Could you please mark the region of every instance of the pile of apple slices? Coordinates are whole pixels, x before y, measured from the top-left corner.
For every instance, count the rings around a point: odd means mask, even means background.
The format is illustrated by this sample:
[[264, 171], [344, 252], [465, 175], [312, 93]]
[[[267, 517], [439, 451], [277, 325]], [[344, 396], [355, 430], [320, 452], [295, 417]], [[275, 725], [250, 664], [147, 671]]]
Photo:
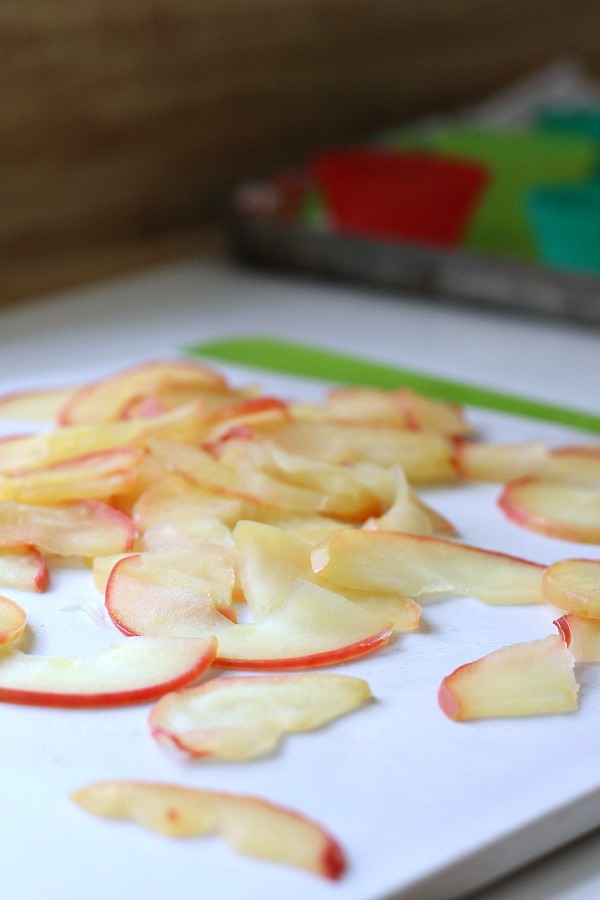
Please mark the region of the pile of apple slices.
[[[57, 659], [26, 654], [17, 646], [28, 625], [26, 609], [7, 598], [0, 598], [0, 702], [88, 708], [155, 701], [149, 716], [149, 731], [162, 746], [193, 757], [239, 761], [273, 753], [286, 733], [312, 730], [367, 704], [372, 694], [363, 679], [313, 670], [363, 657], [419, 628], [421, 596], [469, 596], [497, 606], [551, 602], [568, 614], [558, 620], [558, 634], [504, 648], [460, 668], [446, 678], [439, 690], [440, 708], [452, 719], [565, 712], [577, 707], [574, 661], [600, 657], [596, 562], [570, 561], [552, 567], [459, 542], [452, 524], [418, 496], [420, 486], [479, 480], [503, 484], [499, 505], [514, 522], [555, 536], [600, 542], [600, 452], [593, 448], [549, 449], [542, 441], [496, 444], [478, 442], [460, 407], [424, 398], [410, 390], [335, 389], [320, 404], [288, 403], [252, 388], [233, 388], [220, 373], [197, 362], [172, 360], [147, 363], [80, 386], [0, 396], [0, 418], [37, 420], [55, 427], [0, 439], [0, 586], [36, 593], [48, 589], [55, 557], [78, 557], [88, 566], [114, 628], [115, 645], [96, 655]], [[97, 815], [132, 819], [167, 835], [219, 833], [237, 850], [337, 879], [345, 869], [344, 854], [335, 839], [314, 822], [262, 799], [137, 782], [108, 782], [77, 790], [74, 801]], [[218, 674], [233, 669], [253, 672], [245, 675]]]

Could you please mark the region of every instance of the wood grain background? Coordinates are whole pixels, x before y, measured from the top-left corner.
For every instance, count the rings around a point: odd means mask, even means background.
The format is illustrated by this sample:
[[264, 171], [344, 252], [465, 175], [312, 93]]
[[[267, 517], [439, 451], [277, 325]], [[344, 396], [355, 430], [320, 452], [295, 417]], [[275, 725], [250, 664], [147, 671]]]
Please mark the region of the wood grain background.
[[480, 97], [538, 66], [566, 54], [576, 55], [600, 78], [600, 4], [595, 0], [327, 0], [1, 0], [0, 17], [0, 301], [69, 282], [69, 265], [82, 277], [108, 267], [122, 267], [131, 247], [132, 260], [161, 254], [160, 246], [176, 247], [175, 234], [187, 234], [209, 219], [237, 180], [267, 173], [272, 166], [300, 160], [314, 146], [361, 135], [425, 112], [445, 110]]

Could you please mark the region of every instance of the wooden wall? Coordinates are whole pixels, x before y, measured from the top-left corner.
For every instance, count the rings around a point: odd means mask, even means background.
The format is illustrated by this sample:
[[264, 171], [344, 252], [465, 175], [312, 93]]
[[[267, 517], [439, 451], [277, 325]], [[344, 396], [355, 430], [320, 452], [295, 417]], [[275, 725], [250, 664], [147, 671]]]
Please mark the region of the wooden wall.
[[204, 222], [238, 179], [260, 175], [276, 165], [301, 159], [312, 146], [353, 137], [428, 111], [443, 110], [480, 97], [558, 55], [575, 54], [600, 78], [600, 4], [595, 0], [302, 0], [2, 0], [0, 12], [0, 299], [68, 282], [69, 259], [81, 256], [80, 275], [128, 258], [127, 246], [156, 248]]

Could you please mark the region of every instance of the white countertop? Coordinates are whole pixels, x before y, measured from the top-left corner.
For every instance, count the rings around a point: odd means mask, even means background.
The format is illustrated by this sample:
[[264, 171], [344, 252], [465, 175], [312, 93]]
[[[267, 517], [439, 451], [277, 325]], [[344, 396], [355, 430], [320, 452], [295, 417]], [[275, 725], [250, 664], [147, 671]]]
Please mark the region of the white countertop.
[[[314, 344], [429, 373], [600, 414], [600, 332], [558, 320], [542, 320], [310, 281], [243, 270], [220, 261], [195, 259], [76, 292], [6, 308], [0, 312], [0, 384], [3, 389], [56, 384], [106, 374], [123, 365], [174, 353], [190, 343], [237, 334], [271, 335]], [[531, 762], [531, 771], [515, 773], [514, 790], [529, 796], [530, 806], [497, 796], [486, 769], [473, 773], [481, 807], [471, 822], [469, 804], [461, 809], [451, 789], [438, 801], [440, 822], [446, 822], [449, 842], [456, 845], [455, 854], [441, 855], [439, 872], [449, 866], [468, 875], [450, 875], [447, 885], [472, 886], [509, 867], [600, 822], [600, 778], [594, 775], [597, 746], [566, 748], [561, 771], [561, 748], [570, 746], [561, 731], [553, 748], [554, 731], [544, 723], [524, 758]], [[69, 760], [68, 748], [57, 758], [42, 766], [32, 750], [29, 787], [21, 790], [12, 779], [7, 802], [19, 810], [16, 837], [0, 823], [0, 846], [10, 846], [9, 900], [66, 900], [75, 894], [81, 862], [66, 876], [59, 837], [48, 835], [48, 818], [40, 835], [25, 808], [37, 791], [43, 794], [56, 766], [58, 786], [90, 774], [83, 759]], [[185, 894], [185, 898], [248, 900], [303, 899], [370, 900], [393, 896], [449, 899], [432, 863], [432, 881], [407, 892], [394, 862], [393, 832], [381, 835], [382, 854], [370, 874], [360, 872], [360, 856], [342, 885], [316, 884], [286, 870], [257, 874], [256, 895], [235, 896], [235, 879], [230, 894], [202, 887]], [[579, 900], [600, 896], [600, 832], [476, 896], [482, 900], [522, 897]], [[412, 823], [403, 821], [399, 785], [388, 786], [395, 808], [387, 820], [379, 806], [387, 785], [378, 782], [377, 754], [382, 753], [381, 771], [393, 772], [385, 735], [362, 736], [372, 747], [374, 765], [356, 773], [355, 804], [336, 816], [333, 796], [312, 804], [340, 830], [355, 811], [363, 819], [369, 811], [369, 788], [379, 792], [373, 826], [398, 830], [397, 842]], [[28, 780], [27, 768], [16, 761], [20, 742], [10, 728], [30, 728], [35, 715], [51, 729], [51, 720], [34, 710], [0, 711], [0, 768]], [[116, 872], [96, 887], [95, 900], [158, 900], [157, 888], [135, 886], [135, 877], [107, 857]], [[45, 883], [28, 872], [34, 856], [18, 839], [30, 829], [39, 849], [47, 839], [48, 864], [53, 866], [53, 878]], [[560, 810], [543, 835], [529, 828], [526, 813], [548, 819], [543, 793], [554, 792]], [[190, 777], [242, 790], [246, 776], [229, 768]], [[600, 679], [590, 680], [581, 720], [593, 718], [600, 703]], [[523, 722], [520, 732], [505, 731], [496, 748], [493, 728], [482, 729], [490, 757], [529, 725]], [[488, 851], [477, 843], [478, 827], [497, 816], [496, 836]], [[83, 849], [90, 821], [69, 811], [63, 827], [76, 829]], [[282, 392], [317, 389], [291, 378], [264, 376]], [[142, 771], [169, 777], [159, 752], [139, 764]], [[539, 554], [544, 538], [519, 534], [524, 556]], [[264, 776], [266, 785], [288, 785], [290, 771], [274, 767]], [[423, 802], [435, 809], [436, 778], [422, 786]], [[600, 727], [586, 724], [571, 732], [581, 738], [600, 737]], [[331, 767], [346, 772], [331, 743], [323, 743]], [[428, 749], [431, 765], [445, 766], [444, 746]], [[287, 765], [318, 765], [318, 756], [290, 756]], [[369, 839], [359, 823], [348, 828], [350, 843]], [[361, 667], [386, 684], [383, 668], [365, 662]], [[565, 543], [554, 542], [551, 556], [575, 555]], [[132, 836], [135, 860], [146, 852], [144, 838]], [[167, 878], [173, 900], [184, 900], [183, 888]], [[173, 850], [173, 865], [190, 865], [185, 851]], [[475, 862], [460, 857], [469, 843], [479, 853]], [[137, 769], [131, 759], [123, 760], [124, 778]], [[219, 849], [218, 866], [232, 866], [232, 859]], [[263, 776], [262, 762], [249, 770], [258, 783]], [[199, 877], [208, 851], [198, 849]], [[461, 844], [455, 834], [463, 829], [473, 834]], [[106, 823], [94, 824], [93, 835], [105, 834]], [[401, 722], [396, 722], [389, 739], [402, 735]], [[239, 877], [254, 877], [250, 862]], [[459, 745], [452, 747], [448, 758], [456, 761]], [[338, 733], [352, 737], [350, 722]], [[120, 848], [131, 833], [119, 831]], [[509, 784], [509, 764], [499, 781]], [[448, 626], [447, 613], [441, 612], [440, 626]], [[118, 756], [112, 748], [111, 764], [118, 768]], [[418, 794], [406, 806], [418, 809]], [[530, 783], [539, 779], [540, 798]], [[356, 756], [365, 764], [364, 746]], [[507, 551], [513, 537], [506, 531]], [[310, 772], [317, 786], [321, 776]]]

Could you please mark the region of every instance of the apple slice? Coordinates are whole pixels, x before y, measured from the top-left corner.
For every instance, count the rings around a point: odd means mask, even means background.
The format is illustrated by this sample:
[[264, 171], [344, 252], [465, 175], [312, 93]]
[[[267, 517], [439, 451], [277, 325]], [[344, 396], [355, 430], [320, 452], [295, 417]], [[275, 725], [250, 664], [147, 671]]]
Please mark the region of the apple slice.
[[583, 618], [570, 613], [561, 617], [554, 622], [566, 644], [574, 655], [576, 661], [584, 663], [600, 662], [600, 619]]
[[156, 699], [163, 694], [192, 683], [206, 671], [214, 659], [218, 642], [213, 638], [150, 639], [146, 638], [131, 638], [103, 652], [92, 656], [65, 658], [33, 656], [13, 648], [0, 654], [0, 701], [28, 705], [71, 708], [85, 708], [134, 704]]
[[147, 439], [153, 437], [172, 440], [199, 440], [205, 435], [207, 427], [203, 419], [201, 407], [193, 403], [158, 416], [151, 418], [93, 424], [64, 426], [48, 432], [7, 437], [0, 440], [0, 472], [6, 474], [23, 473], [89, 454], [132, 445], [144, 445]]
[[507, 483], [498, 501], [499, 507], [512, 522], [529, 530], [552, 537], [575, 542], [591, 544], [600, 544], [600, 483], [589, 483], [581, 484], [548, 480], [541, 478], [526, 478]]
[[126, 491], [132, 484], [136, 476], [136, 471], [144, 452], [141, 448], [126, 447], [109, 450], [99, 451], [20, 475], [0, 476], [0, 499], [35, 504], [54, 504], [71, 500], [92, 499], [104, 499]]
[[222, 390], [225, 386], [225, 379], [215, 371], [200, 363], [189, 360], [159, 360], [144, 363], [121, 371], [115, 374], [87, 384], [76, 390], [59, 412], [59, 424], [104, 422], [120, 418], [122, 412], [133, 399], [146, 396], [163, 387], [184, 386], [212, 387]]
[[213, 680], [201, 686], [164, 695], [151, 710], [149, 721], [151, 733], [161, 743], [200, 757], [209, 756], [238, 761], [267, 755], [275, 749], [286, 732], [301, 732], [315, 729], [367, 702], [371, 697], [369, 685], [362, 679], [344, 675], [311, 672], [299, 674], [240, 676]]
[[27, 622], [27, 615], [25, 610], [15, 602], [3, 596], [0, 596], [0, 646], [9, 644], [15, 642], [24, 632]]
[[369, 653], [388, 643], [394, 628], [394, 622], [388, 615], [366, 609], [327, 589], [302, 579], [296, 579], [286, 600], [267, 618], [256, 624], [236, 624], [219, 632], [219, 650], [215, 663], [216, 667], [256, 670], [289, 669], [302, 669], [342, 663]]
[[544, 638], [503, 647], [473, 662], [461, 666], [444, 679], [438, 693], [439, 706], [448, 717], [456, 721], [486, 718], [539, 715], [571, 712], [577, 708], [578, 687], [573, 673], [575, 658], [560, 635], [552, 635]]
[[49, 582], [49, 572], [45, 562], [39, 551], [35, 547], [24, 544], [12, 546], [0, 546], [0, 586], [26, 591], [43, 592], [47, 589]]
[[550, 453], [545, 442], [537, 440], [504, 444], [496, 443], [479, 443], [460, 440], [455, 443], [454, 462], [457, 474], [466, 479], [493, 482], [505, 482], [528, 476], [544, 474], [549, 465]]
[[231, 620], [218, 610], [230, 607], [235, 575], [230, 559], [219, 552], [221, 548], [208, 546], [198, 560], [198, 554], [137, 554], [123, 557], [112, 567], [106, 586], [106, 608], [114, 624], [125, 634], [161, 637], [184, 637], [217, 633], [224, 627], [231, 625]]
[[409, 432], [379, 424], [371, 425], [355, 423], [297, 419], [292, 421], [282, 422], [269, 428], [266, 433], [271, 441], [286, 452], [295, 453], [337, 464], [367, 462], [384, 466], [400, 464], [404, 467], [410, 480], [454, 480], [452, 464], [452, 443], [438, 434]]
[[109, 781], [92, 783], [74, 792], [70, 797], [76, 804], [94, 815], [111, 818], [132, 820], [159, 834], [171, 837], [199, 836], [218, 833], [234, 851], [263, 860], [289, 865], [329, 879], [339, 879], [345, 871], [346, 864], [343, 852], [336, 840], [318, 824], [295, 812], [257, 797], [197, 789], [166, 784], [130, 781]]
[[600, 483], [600, 447], [584, 445], [572, 445], [553, 449], [550, 456], [546, 477], [571, 482], [585, 482]]
[[542, 591], [545, 599], [550, 605], [584, 618], [600, 619], [600, 561], [587, 559], [563, 559], [549, 566], [544, 572], [542, 578]]
[[396, 591], [413, 598], [428, 594], [472, 596], [486, 603], [504, 605], [542, 603], [541, 578], [544, 566], [516, 557], [441, 538], [402, 533], [345, 529], [332, 536], [327, 543], [314, 549], [312, 555], [312, 569], [341, 589], [350, 588], [363, 590]]
[[324, 588], [297, 578], [285, 600], [269, 617], [258, 623], [235, 624], [217, 608], [206, 590], [197, 590], [189, 577], [174, 579], [172, 569], [149, 568], [139, 555], [121, 559], [112, 570], [106, 587], [106, 607], [115, 625], [124, 633], [151, 636], [198, 636], [217, 635], [219, 642], [217, 665], [228, 668], [269, 669], [311, 668], [345, 661], [370, 652], [387, 642], [395, 626], [389, 615], [369, 611]]
[[24, 420], [46, 422], [53, 422], [58, 415], [60, 410], [73, 394], [76, 388], [68, 387], [60, 387], [56, 388], [30, 389], [11, 392], [0, 395], [0, 419]]
[[330, 390], [326, 400], [325, 408], [331, 417], [344, 421], [359, 421], [366, 424], [385, 423], [401, 428], [406, 428], [434, 432], [454, 436], [471, 434], [472, 429], [459, 406], [432, 399], [406, 388], [389, 391], [375, 388], [359, 387], [343, 387]]
[[12, 545], [16, 542], [31, 544], [42, 550], [61, 556], [74, 556], [92, 557], [124, 552], [131, 549], [136, 531], [132, 521], [122, 513], [99, 501], [87, 500], [52, 506], [21, 504], [11, 501], [0, 501], [0, 545]]

